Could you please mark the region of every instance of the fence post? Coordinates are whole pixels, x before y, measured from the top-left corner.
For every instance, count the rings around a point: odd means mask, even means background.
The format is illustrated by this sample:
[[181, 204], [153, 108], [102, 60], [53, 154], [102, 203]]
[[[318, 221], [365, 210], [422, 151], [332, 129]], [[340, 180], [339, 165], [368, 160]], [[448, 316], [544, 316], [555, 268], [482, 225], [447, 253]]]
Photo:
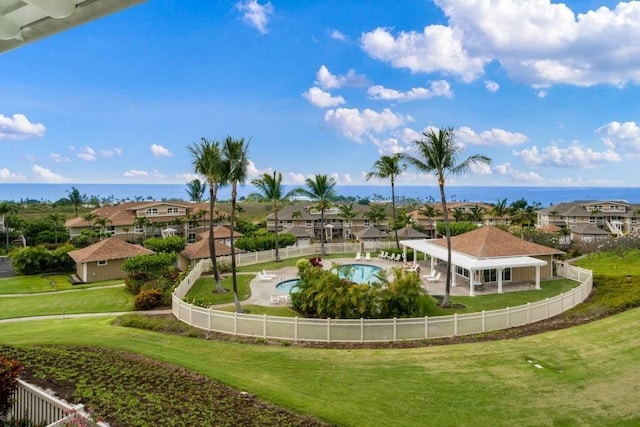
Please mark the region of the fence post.
[[234, 312], [234, 335], [237, 335], [237, 323], [238, 311]]
[[297, 342], [298, 342], [298, 316], [295, 316], [294, 321], [294, 341]]
[[530, 304], [531, 303], [527, 302], [527, 315], [526, 320], [527, 318], [527, 324], [531, 323], [530, 322]]
[[361, 332], [360, 343], [364, 342], [364, 319], [362, 318], [360, 318]]
[[327, 318], [327, 342], [331, 342], [331, 318]]
[[267, 337], [267, 316], [265, 313], [263, 316], [263, 338], [266, 339]]
[[482, 310], [481, 325], [482, 332], [486, 332], [486, 314], [485, 310]]
[[393, 341], [395, 342], [397, 339], [397, 319], [395, 316], [393, 319]]
[[208, 331], [211, 331], [212, 327], [212, 321], [213, 311], [211, 307], [209, 307], [208, 326]]
[[193, 305], [191, 304], [189, 304], [189, 325], [192, 326], [193, 326], [193, 313], [192, 315], [193, 309]]
[[425, 339], [427, 339], [429, 338], [429, 334], [428, 321], [429, 320], [428, 316], [425, 316]]
[[506, 326], [508, 329], [510, 326], [510, 307], [506, 307], [506, 317], [507, 321]]
[[456, 313], [454, 313], [454, 336], [458, 336], [458, 314]]

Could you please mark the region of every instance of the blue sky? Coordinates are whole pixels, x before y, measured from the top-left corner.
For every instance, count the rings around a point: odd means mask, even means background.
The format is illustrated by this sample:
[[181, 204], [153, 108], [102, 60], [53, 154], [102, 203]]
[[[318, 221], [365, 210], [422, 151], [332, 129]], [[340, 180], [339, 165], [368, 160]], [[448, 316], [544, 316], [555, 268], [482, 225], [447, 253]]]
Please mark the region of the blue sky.
[[[380, 155], [412, 151], [412, 142], [431, 127], [453, 126], [464, 156], [481, 153], [492, 158], [491, 165], [449, 180], [450, 185], [589, 186], [639, 186], [640, 130], [640, 2], [514, 0], [292, 1], [188, 1], [150, 0], [140, 5], [0, 55], [0, 182], [55, 183], [185, 183], [194, 178], [188, 146], [204, 137], [221, 140], [228, 135], [250, 139], [251, 177], [275, 170], [283, 173], [286, 184], [297, 184], [316, 172], [334, 175], [340, 185], [367, 184], [365, 176]], [[433, 178], [409, 170], [397, 179], [399, 185], [433, 185]]]

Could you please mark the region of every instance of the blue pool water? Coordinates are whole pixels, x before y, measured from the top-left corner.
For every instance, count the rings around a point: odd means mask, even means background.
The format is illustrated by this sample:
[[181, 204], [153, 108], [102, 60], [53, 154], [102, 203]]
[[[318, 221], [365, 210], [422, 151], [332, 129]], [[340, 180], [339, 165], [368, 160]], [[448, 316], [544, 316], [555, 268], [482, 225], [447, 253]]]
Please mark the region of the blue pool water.
[[[338, 275], [343, 278], [347, 278], [356, 283], [375, 283], [380, 282], [376, 276], [378, 272], [382, 270], [380, 267], [364, 264], [346, 264], [339, 267], [338, 271]], [[300, 281], [299, 277], [294, 279], [290, 279], [280, 282], [276, 286], [277, 290], [283, 293], [288, 293], [295, 292], [295, 290]]]

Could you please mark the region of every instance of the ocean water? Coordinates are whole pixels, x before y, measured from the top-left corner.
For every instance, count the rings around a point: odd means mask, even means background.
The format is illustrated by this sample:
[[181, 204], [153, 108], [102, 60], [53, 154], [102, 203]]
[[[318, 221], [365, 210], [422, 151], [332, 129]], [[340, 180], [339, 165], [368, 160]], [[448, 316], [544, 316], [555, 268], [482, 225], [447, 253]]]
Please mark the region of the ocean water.
[[[508, 203], [523, 198], [530, 203], [540, 203], [543, 207], [562, 202], [581, 200], [617, 200], [640, 204], [640, 188], [624, 187], [530, 187], [488, 186], [449, 186], [445, 188], [448, 201], [468, 201], [493, 203], [506, 197]], [[115, 201], [136, 200], [154, 200], [173, 199], [188, 200], [186, 185], [178, 184], [23, 184], [5, 183], [0, 185], [0, 201], [14, 201], [18, 202], [28, 200], [49, 201], [54, 202], [67, 196], [72, 187], [78, 188], [82, 194]], [[354, 185], [350, 186], [336, 186], [337, 194], [344, 196], [378, 199], [390, 199], [390, 186], [378, 185]], [[403, 199], [414, 199], [424, 202], [432, 200], [438, 201], [440, 197], [438, 188], [431, 186], [396, 186], [396, 196], [400, 204]], [[238, 193], [241, 198], [257, 191], [250, 185], [239, 186]], [[230, 199], [230, 188], [222, 188], [219, 192], [219, 200]], [[288, 192], [294, 186], [285, 186]]]

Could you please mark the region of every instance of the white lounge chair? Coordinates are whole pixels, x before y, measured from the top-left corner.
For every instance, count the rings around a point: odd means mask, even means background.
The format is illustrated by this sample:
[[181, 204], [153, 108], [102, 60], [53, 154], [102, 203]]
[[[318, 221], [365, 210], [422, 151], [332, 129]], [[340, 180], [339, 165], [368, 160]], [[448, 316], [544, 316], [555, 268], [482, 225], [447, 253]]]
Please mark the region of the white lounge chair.
[[434, 278], [437, 274], [438, 273], [437, 270], [433, 270], [428, 274], [421, 276], [425, 279]]
[[276, 276], [274, 275], [266, 275], [266, 276], [262, 273], [258, 273], [257, 276], [260, 281], [270, 281], [274, 280]]
[[270, 276], [274, 278], [278, 277], [277, 276], [277, 275], [272, 273], [268, 273], [267, 271], [263, 269], [262, 271], [262, 275], [265, 277], [269, 277]]
[[402, 259], [401, 254], [397, 253], [399, 254], [395, 254], [395, 256], [392, 255], [392, 260], [398, 262], [400, 262]]
[[274, 305], [279, 304], [280, 302], [280, 295], [271, 295], [270, 300], [271, 304]]
[[427, 281], [430, 282], [436, 282], [440, 280], [441, 274], [439, 271], [435, 276], [431, 278], [427, 278]]
[[386, 257], [386, 252], [384, 251], [380, 251], [378, 255], [379, 258], [381, 259], [385, 259]]
[[370, 252], [366, 252], [364, 260], [365, 259], [366, 261], [370, 261], [371, 260], [371, 256]]
[[357, 252], [355, 258], [355, 260], [361, 260], [362, 258], [361, 252]]

